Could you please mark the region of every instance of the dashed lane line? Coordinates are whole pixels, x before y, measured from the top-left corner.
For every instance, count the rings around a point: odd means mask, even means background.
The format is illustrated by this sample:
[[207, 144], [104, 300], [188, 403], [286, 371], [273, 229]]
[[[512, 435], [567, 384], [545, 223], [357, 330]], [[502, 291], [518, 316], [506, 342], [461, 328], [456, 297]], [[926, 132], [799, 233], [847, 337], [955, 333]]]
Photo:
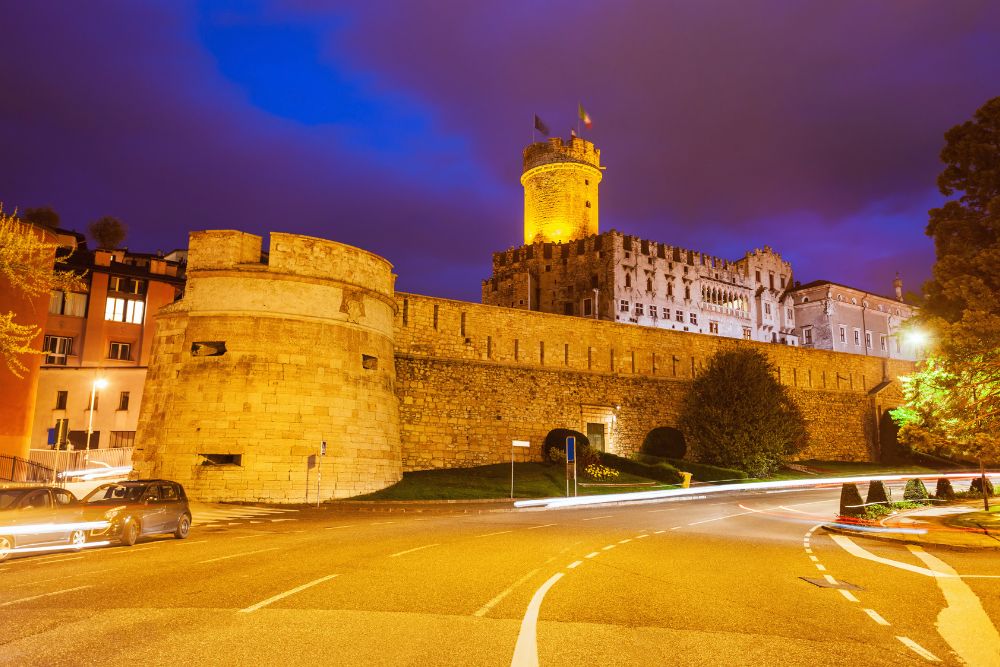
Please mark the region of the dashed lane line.
[[342, 525], [326, 527], [325, 530], [331, 530], [349, 527], [353, 526], [355, 524], [344, 524], [346, 525]]
[[241, 613], [251, 613], [256, 611], [261, 608], [314, 586], [329, 580], [338, 576], [337, 574], [331, 574], [320, 578], [266, 599], [260, 602], [245, 608], [238, 611]]
[[607, 551], [613, 549], [614, 547], [618, 545], [612, 544], [602, 547], [603, 552], [604, 551]]
[[738, 513], [727, 515], [722, 516], [690, 523], [686, 524], [689, 526], [701, 525], [702, 524], [721, 520], [738, 516], [759, 512], [759, 510], [750, 510], [750, 511]]
[[390, 558], [394, 558], [418, 551], [441, 545], [439, 543], [435, 543], [433, 544], [429, 544], [417, 547], [402, 551], [389, 555]]
[[517, 580], [507, 588], [502, 591], [479, 609], [473, 613], [473, 616], [478, 617], [484, 616], [495, 606], [505, 598], [518, 587], [527, 581], [536, 574], [540, 568], [536, 568], [526, 574]]
[[599, 555], [599, 554], [600, 553], [595, 551], [590, 553], [585, 556], [586, 557], [584, 558], [591, 559]]
[[877, 623], [881, 625], [887, 626], [891, 625], [888, 621], [874, 610], [872, 609], [866, 608], [862, 610]]
[[602, 516], [592, 517], [581, 519], [584, 521], [589, 521], [603, 519], [607, 518], [611, 518], [616, 515], [604, 515]]
[[8, 588], [17, 588], [55, 581], [61, 581], [67, 578], [85, 576], [90, 576], [111, 571], [112, 571], [112, 568], [83, 572], [62, 575], [58, 577], [30, 581], [12, 585]]
[[87, 589], [94, 587], [91, 585], [84, 585], [82, 586], [45, 593], [0, 603], [0, 607], [4, 607], [41, 598]]
[[839, 593], [841, 593], [843, 597], [849, 601], [857, 603], [859, 600], [852, 592], [844, 589], [838, 589]]
[[554, 523], [550, 523], [550, 524], [539, 525], [533, 526], [526, 528], [526, 530], [531, 530], [549, 527], [558, 525]]
[[567, 569], [574, 569], [583, 563], [583, 561], [579, 560], [578, 560], [571, 563], [567, 566]]
[[199, 561], [199, 564], [211, 563], [233, 558], [252, 555], [271, 551], [278, 550], [278, 547], [264, 549], [245, 552], [243, 552], [201, 561]]
[[503, 531], [499, 531], [478, 535], [474, 537], [480, 538], [510, 533], [514, 530], [505, 530]]
[[940, 662], [940, 659], [932, 653], [908, 637], [902, 636], [896, 636], [897, 639], [909, 648], [925, 659], [932, 662]]

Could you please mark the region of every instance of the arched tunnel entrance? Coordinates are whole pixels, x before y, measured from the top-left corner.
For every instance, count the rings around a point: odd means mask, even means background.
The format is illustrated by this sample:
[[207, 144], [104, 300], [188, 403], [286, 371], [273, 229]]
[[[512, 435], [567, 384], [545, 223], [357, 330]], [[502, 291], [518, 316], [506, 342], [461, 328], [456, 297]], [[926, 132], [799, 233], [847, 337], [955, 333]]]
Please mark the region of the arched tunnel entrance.
[[683, 433], [679, 429], [672, 427], [657, 427], [648, 432], [643, 442], [641, 450], [643, 453], [664, 458], [681, 459], [686, 455], [687, 447]]
[[882, 463], [898, 463], [902, 457], [903, 451], [898, 442], [898, 435], [899, 427], [892, 418], [888, 409], [882, 413], [879, 422], [879, 461]]

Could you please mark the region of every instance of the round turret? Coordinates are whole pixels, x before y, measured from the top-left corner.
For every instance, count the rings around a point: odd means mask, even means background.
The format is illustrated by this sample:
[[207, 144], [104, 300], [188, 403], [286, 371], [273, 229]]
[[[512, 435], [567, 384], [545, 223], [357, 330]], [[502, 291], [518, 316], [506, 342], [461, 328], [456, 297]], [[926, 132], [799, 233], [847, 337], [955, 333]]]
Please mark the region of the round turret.
[[547, 141], [531, 144], [524, 150], [521, 182], [525, 192], [524, 219], [524, 244], [539, 242], [565, 242], [599, 233], [598, 224], [598, 186], [603, 176], [600, 164], [600, 152], [591, 142], [573, 136], [567, 144], [560, 138], [552, 138]]

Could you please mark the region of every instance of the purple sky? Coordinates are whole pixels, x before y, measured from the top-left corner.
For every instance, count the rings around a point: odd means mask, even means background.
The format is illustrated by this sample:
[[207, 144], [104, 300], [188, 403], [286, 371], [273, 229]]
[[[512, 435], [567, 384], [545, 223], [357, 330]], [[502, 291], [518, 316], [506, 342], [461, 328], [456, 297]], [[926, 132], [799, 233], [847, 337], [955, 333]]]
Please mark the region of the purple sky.
[[824, 278], [888, 294], [897, 269], [911, 290], [929, 276], [933, 247], [924, 234], [927, 209], [941, 201], [934, 185], [943, 133], [1000, 92], [1000, 2], [904, 0], [619, 2], [317, 1], [191, 3], [178, 0], [65, 3], [0, 1], [0, 147], [0, 200], [6, 210], [51, 204], [63, 217], [63, 226], [83, 230], [91, 220], [109, 213], [128, 223], [128, 247], [139, 252], [183, 247], [190, 229], [232, 228], [261, 233], [278, 230], [330, 238], [380, 253], [395, 264], [400, 290], [479, 301], [480, 281], [490, 273], [490, 253], [522, 242], [520, 156], [537, 112], [556, 134], [568, 135], [579, 99], [595, 121], [589, 137], [602, 149], [601, 226], [734, 259], [767, 243], [792, 262], [799, 281]]

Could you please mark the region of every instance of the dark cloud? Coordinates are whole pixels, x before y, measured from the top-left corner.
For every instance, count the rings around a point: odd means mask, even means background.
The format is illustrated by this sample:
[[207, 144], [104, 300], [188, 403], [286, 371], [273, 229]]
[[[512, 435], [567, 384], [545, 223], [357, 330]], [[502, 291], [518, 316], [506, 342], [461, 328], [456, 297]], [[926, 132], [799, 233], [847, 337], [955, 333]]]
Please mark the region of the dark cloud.
[[555, 3], [395, 2], [321, 3], [302, 0], [286, 4], [68, 3], [56, 13], [34, 3], [5, 3], [0, 78], [5, 103], [0, 106], [0, 199], [7, 208], [51, 204], [76, 228], [105, 213], [128, 221], [133, 248], [181, 246], [190, 229], [229, 227], [264, 233], [273, 229], [329, 237], [381, 253], [396, 265], [401, 289], [478, 301], [480, 280], [489, 273], [490, 252], [520, 242], [520, 150], [529, 139], [533, 112], [565, 137], [582, 100], [595, 120], [594, 138], [608, 167], [601, 193], [602, 225], [734, 258], [769, 243], [795, 262], [798, 278], [826, 278], [882, 291], [897, 269], [913, 287], [927, 275], [933, 253], [923, 233], [944, 132], [995, 94], [1000, 75], [1000, 5], [990, 2], [853, 2]]

